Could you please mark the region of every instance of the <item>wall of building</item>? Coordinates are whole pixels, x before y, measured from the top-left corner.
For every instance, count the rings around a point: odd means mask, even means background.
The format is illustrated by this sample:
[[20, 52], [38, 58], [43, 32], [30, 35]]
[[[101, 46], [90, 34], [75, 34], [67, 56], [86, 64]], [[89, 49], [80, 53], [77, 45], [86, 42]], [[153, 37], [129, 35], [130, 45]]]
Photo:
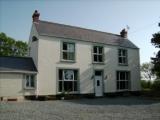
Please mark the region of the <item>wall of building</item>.
[[[58, 76], [57, 69], [60, 68], [70, 68], [79, 69], [80, 81], [79, 79], [80, 85], [80, 93], [83, 94], [90, 93], [94, 93], [94, 81], [92, 78], [94, 69], [103, 69], [104, 71], [104, 91], [105, 93], [110, 92], [116, 92], [116, 71], [119, 70], [126, 70], [131, 72], [131, 91], [135, 91], [140, 90], [140, 83], [139, 58], [139, 53], [138, 49], [132, 49], [128, 48], [128, 61], [129, 65], [127, 66], [119, 66], [118, 63], [118, 50], [120, 47], [108, 45], [102, 45], [104, 47], [105, 60], [105, 64], [92, 64], [92, 57], [91, 53], [92, 51], [93, 43], [78, 41], [67, 39], [51, 37], [41, 36], [39, 39], [39, 44], [38, 49], [39, 47], [38, 58], [38, 72], [37, 78], [38, 82], [37, 83], [37, 88], [38, 86], [37, 93], [39, 95], [53, 95], [57, 94], [58, 88], [57, 79], [58, 81], [57, 74]], [[66, 41], [75, 42], [76, 54], [76, 62], [74, 63], [70, 63], [62, 62], [60, 57], [61, 43], [62, 41]], [[101, 45], [96, 43], [95, 45]]]
[[[39, 49], [38, 50], [39, 44], [39, 40], [32, 42], [32, 38], [33, 36], [37, 37], [38, 40], [39, 38], [39, 36], [36, 29], [35, 24], [32, 24], [31, 30], [29, 38], [28, 47], [28, 55], [30, 58], [31, 56], [38, 71], [38, 65], [39, 67], [38, 63], [38, 59]], [[37, 77], [39, 76], [36, 76], [36, 79], [39, 79]], [[36, 88], [36, 92], [37, 94], [37, 90]], [[37, 83], [36, 84], [37, 86]]]
[[0, 97], [17, 97], [27, 95], [35, 95], [35, 90], [28, 90], [24, 89], [24, 75], [21, 73], [0, 73]]
[[38, 68], [38, 44], [39, 40], [32, 42], [32, 37], [34, 36], [38, 38], [39, 36], [36, 30], [35, 25], [36, 24], [32, 24], [31, 30], [29, 38], [28, 47], [29, 45], [28, 50], [28, 56], [33, 58], [33, 60], [37, 68]]

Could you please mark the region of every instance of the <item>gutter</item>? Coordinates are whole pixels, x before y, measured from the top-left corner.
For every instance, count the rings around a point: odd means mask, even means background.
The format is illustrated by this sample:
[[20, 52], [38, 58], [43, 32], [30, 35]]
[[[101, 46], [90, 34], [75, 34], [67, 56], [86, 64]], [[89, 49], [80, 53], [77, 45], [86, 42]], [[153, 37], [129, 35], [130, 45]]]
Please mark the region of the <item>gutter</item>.
[[33, 71], [0, 71], [0, 73], [22, 73], [33, 74], [37, 74], [39, 72]]

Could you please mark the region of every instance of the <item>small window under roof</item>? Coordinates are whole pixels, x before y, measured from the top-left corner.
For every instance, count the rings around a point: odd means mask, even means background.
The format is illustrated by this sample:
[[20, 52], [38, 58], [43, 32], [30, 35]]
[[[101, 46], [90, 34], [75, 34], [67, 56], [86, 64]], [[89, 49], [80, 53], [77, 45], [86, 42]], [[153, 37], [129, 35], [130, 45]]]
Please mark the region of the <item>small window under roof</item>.
[[32, 37], [32, 42], [37, 41], [39, 39], [35, 36]]

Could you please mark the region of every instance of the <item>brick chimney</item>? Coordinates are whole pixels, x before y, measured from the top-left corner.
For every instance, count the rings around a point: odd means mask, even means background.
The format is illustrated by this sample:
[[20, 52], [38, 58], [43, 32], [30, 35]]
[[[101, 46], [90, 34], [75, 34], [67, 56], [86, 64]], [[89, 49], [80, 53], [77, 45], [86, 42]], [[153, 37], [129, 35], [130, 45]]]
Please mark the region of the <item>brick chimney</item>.
[[39, 21], [40, 12], [39, 14], [37, 10], [36, 9], [32, 16], [33, 22], [34, 23], [38, 23]]
[[120, 33], [121, 37], [126, 38], [127, 38], [127, 34], [128, 34], [126, 30], [124, 28]]

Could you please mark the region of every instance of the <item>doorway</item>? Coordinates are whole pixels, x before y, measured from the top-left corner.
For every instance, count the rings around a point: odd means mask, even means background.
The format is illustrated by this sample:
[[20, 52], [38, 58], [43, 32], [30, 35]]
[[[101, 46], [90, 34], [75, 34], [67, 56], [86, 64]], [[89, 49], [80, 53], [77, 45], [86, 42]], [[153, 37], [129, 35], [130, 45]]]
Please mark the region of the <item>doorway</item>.
[[94, 83], [95, 87], [95, 95], [96, 97], [100, 97], [103, 96], [103, 71], [101, 70], [95, 70], [94, 75], [95, 85]]

